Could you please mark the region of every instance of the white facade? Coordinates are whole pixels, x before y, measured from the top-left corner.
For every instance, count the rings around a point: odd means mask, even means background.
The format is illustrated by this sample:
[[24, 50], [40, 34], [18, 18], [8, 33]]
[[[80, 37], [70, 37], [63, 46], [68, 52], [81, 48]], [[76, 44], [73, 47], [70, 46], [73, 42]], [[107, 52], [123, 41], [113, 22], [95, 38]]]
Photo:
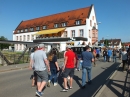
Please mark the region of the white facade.
[[[13, 41], [22, 41], [29, 42], [33, 42], [33, 39], [36, 39], [36, 36], [34, 34], [38, 32], [27, 32], [29, 33], [25, 33], [13, 34]], [[25, 45], [21, 44], [16, 44], [14, 45], [15, 51], [23, 51], [25, 47]]]
[[[92, 29], [94, 25], [95, 26], [97, 30], [98, 27], [95, 13], [94, 6], [92, 6], [91, 12], [88, 19], [86, 16], [86, 25], [79, 25], [71, 27], [66, 27], [65, 31], [67, 32], [67, 37], [71, 37], [69, 38], [76, 37], [83, 37], [88, 39], [88, 41], [86, 40], [85, 42], [88, 46], [88, 44], [91, 45], [92, 45], [92, 35], [93, 37], [92, 33]], [[36, 35], [33, 35], [38, 32], [29, 32], [25, 33], [13, 34], [13, 40], [16, 41], [20, 41], [33, 42], [33, 39], [36, 39]], [[15, 51], [23, 51], [25, 47], [25, 45], [15, 44]], [[60, 43], [60, 51], [64, 51], [66, 47], [66, 43], [68, 42], [59, 42], [61, 41], [57, 42]], [[79, 42], [81, 43], [81, 41], [76, 41], [74, 41], [74, 44], [75, 46], [79, 44]], [[47, 48], [47, 52], [49, 51], [51, 47], [48, 45]], [[79, 36], [81, 35], [80, 31], [82, 30], [83, 31], [83, 35], [82, 33], [83, 36]], [[61, 37], [66, 37], [64, 36], [65, 34], [64, 32]], [[51, 42], [49, 43], [53, 43], [55, 42]], [[98, 35], [97, 36], [98, 38]]]

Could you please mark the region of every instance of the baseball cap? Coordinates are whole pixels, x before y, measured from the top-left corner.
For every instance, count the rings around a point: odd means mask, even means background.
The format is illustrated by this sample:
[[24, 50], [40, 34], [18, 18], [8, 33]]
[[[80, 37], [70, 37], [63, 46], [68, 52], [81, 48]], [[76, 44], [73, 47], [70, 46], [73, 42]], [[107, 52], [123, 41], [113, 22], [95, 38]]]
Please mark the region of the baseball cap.
[[68, 44], [66, 48], [70, 48], [71, 50], [71, 46], [69, 45]]
[[43, 48], [44, 46], [44, 44], [39, 44], [39, 48]]

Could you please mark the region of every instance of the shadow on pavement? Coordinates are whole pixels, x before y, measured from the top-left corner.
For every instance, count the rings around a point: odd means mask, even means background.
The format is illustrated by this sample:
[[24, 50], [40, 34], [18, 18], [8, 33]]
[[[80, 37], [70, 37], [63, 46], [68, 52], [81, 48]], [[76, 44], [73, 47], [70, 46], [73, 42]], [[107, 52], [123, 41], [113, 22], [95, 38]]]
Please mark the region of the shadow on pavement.
[[[130, 86], [130, 82], [128, 82], [128, 78], [129, 72], [127, 72], [126, 75], [126, 77], [124, 81], [116, 80], [110, 80], [110, 84], [107, 85], [108, 88], [118, 97], [130, 97], [130, 87], [128, 87], [128, 83]], [[117, 87], [121, 89], [122, 91], [122, 93], [121, 93], [115, 88], [113, 87]], [[121, 85], [121, 83], [122, 83], [122, 84]], [[124, 85], [123, 86], [123, 84], [124, 84]]]
[[[111, 72], [113, 72], [115, 69], [120, 63], [119, 64], [118, 62], [113, 64], [108, 68], [104, 70], [106, 71], [104, 71], [100, 74], [94, 78], [92, 80], [92, 84], [90, 85], [87, 84], [85, 89], [80, 89], [76, 91], [76, 92], [69, 96], [70, 97], [91, 97], [95, 95], [97, 93], [95, 93], [99, 88], [101, 86], [105, 84], [107, 78], [110, 76]], [[81, 86], [79, 82], [76, 80], [81, 80], [77, 77], [74, 77], [74, 81], [75, 79], [77, 83], [81, 88]]]

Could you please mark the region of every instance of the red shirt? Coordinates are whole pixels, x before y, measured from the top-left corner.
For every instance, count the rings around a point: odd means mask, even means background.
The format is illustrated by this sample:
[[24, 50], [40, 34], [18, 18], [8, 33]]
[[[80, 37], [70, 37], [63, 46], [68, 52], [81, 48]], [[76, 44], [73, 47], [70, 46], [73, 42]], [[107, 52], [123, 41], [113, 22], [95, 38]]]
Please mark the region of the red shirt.
[[65, 53], [66, 58], [67, 56], [68, 58], [66, 64], [66, 68], [74, 68], [74, 63], [75, 53], [73, 51], [69, 50]]

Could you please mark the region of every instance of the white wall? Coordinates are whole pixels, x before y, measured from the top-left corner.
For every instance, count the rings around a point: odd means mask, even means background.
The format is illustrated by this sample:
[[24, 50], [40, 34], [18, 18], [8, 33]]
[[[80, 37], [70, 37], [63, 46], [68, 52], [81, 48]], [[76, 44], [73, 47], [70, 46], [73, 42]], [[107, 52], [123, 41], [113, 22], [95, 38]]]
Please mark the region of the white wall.
[[[33, 34], [34, 35], [34, 39], [36, 39], [36, 36], [34, 34], [38, 32], [27, 32], [29, 33], [25, 33], [13, 34], [13, 41], [19, 41], [20, 41], [20, 37], [21, 35], [22, 37], [22, 39], [21, 42], [22, 40], [23, 42], [24, 36], [25, 34], [26, 38], [24, 41], [25, 41], [28, 42], [33, 42], [31, 39], [33, 38], [31, 38]], [[20, 44], [18, 44], [18, 49], [16, 49], [17, 48], [17, 44], [14, 45], [15, 48], [15, 51], [23, 51], [25, 47], [26, 46], [22, 44], [20, 48]], [[28, 34], [30, 37], [30, 40], [28, 41], [27, 41], [27, 38]], [[16, 38], [18, 35], [18, 40]]]
[[[86, 28], [88, 29], [86, 29], [88, 33], [87, 32], [87, 36], [89, 36], [89, 30], [92, 31], [92, 29], [94, 25], [95, 22], [96, 24], [96, 29], [98, 29], [98, 27], [95, 13], [94, 7], [93, 5], [90, 15], [90, 17], [86, 19]], [[91, 36], [91, 38], [89, 37], [88, 38], [87, 45], [90, 41], [91, 44], [92, 42], [92, 33]], [[92, 20], [92, 26], [90, 26], [90, 20]], [[92, 17], [94, 16], [94, 21]]]

